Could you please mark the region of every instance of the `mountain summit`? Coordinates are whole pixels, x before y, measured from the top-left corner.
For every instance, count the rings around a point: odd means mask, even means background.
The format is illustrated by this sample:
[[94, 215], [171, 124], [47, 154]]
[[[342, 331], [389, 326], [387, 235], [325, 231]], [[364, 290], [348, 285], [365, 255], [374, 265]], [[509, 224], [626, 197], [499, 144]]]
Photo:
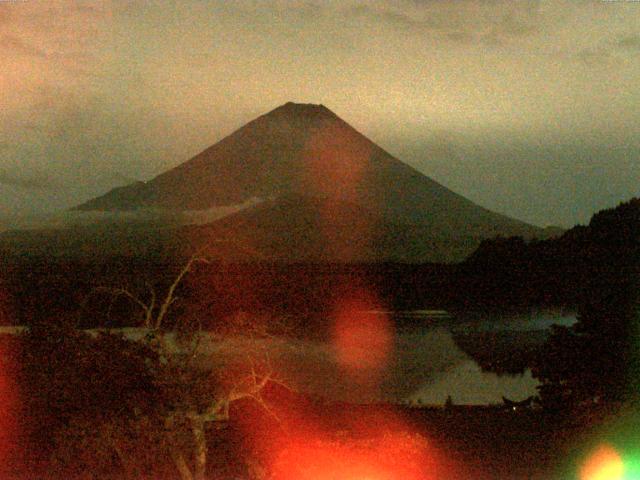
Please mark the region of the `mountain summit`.
[[[257, 118], [189, 160], [145, 183], [140, 182], [116, 189], [75, 208], [79, 210], [132, 210], [149, 207], [173, 210], [198, 210], [242, 204], [259, 198], [260, 203], [216, 222], [238, 235], [240, 230], [255, 238], [256, 229], [270, 238], [269, 244], [289, 244], [301, 235], [314, 245], [322, 240], [344, 245], [337, 257], [347, 259], [383, 258], [397, 260], [427, 260], [433, 258], [427, 251], [463, 243], [465, 252], [475, 247], [481, 239], [497, 235], [521, 235], [527, 237], [540, 235], [541, 229], [487, 210], [462, 197], [395, 158], [361, 134], [323, 105], [287, 103]], [[412, 251], [395, 255], [399, 243]], [[355, 253], [350, 245], [360, 245]]]

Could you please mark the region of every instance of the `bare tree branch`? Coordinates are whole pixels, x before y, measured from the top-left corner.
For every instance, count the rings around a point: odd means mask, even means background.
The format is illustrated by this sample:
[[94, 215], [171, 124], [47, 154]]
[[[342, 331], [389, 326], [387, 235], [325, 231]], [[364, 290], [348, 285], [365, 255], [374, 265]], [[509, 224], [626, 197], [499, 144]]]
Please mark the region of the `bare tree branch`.
[[205, 257], [201, 256], [201, 252], [195, 252], [189, 259], [180, 271], [168, 289], [164, 300], [160, 306], [159, 310], [154, 322], [154, 329], [159, 330], [170, 307], [175, 301], [175, 291], [185, 276], [191, 269], [194, 263], [197, 262], [209, 263]]
[[[170, 440], [170, 453], [181, 480], [203, 480], [206, 470], [207, 452], [205, 423], [229, 420], [230, 406], [232, 402], [247, 398], [252, 399], [271, 416], [279, 422], [280, 418], [262, 395], [270, 383], [274, 383], [289, 389], [285, 382], [275, 376], [269, 348], [265, 341], [269, 336], [264, 327], [253, 318], [239, 318], [234, 335], [247, 340], [238, 353], [238, 363], [230, 367], [222, 367], [224, 374], [231, 383], [223, 382], [227, 387], [194, 400], [189, 395], [184, 399], [179, 399], [172, 411], [163, 413], [165, 430], [169, 432], [176, 429], [184, 429], [187, 421], [190, 438], [189, 454], [173, 442], [177, 439]], [[161, 387], [180, 392], [193, 386], [191, 382], [199, 382], [207, 375], [212, 375], [214, 371], [206, 372], [195, 361], [204, 337], [201, 318], [194, 321], [197, 326], [194, 338], [190, 338], [191, 344], [186, 350], [176, 353], [169, 344], [166, 335], [166, 323], [172, 307], [178, 300], [178, 287], [197, 262], [209, 263], [202, 248], [194, 253], [178, 272], [164, 294], [160, 293], [147, 281], [148, 302], [125, 288], [112, 288], [102, 287], [98, 290], [108, 292], [115, 297], [123, 296], [139, 307], [144, 315], [142, 324], [150, 333], [145, 339], [156, 351], [161, 363], [157, 368], [158, 382]]]

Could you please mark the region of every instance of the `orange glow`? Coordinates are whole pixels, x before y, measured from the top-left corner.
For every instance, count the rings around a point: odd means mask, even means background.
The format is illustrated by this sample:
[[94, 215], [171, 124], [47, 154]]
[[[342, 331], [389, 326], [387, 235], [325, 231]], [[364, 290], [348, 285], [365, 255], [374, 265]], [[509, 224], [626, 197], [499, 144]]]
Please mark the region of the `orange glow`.
[[318, 229], [322, 234], [327, 257], [336, 259], [347, 260], [366, 258], [371, 254], [371, 235], [380, 213], [370, 191], [364, 190], [362, 186], [368, 183], [367, 176], [371, 175], [371, 164], [372, 144], [363, 140], [346, 125], [329, 122], [311, 134], [304, 147], [305, 164], [302, 172], [302, 187], [304, 192], [319, 200], [318, 211]]
[[4, 464], [9, 458], [12, 451], [12, 445], [15, 441], [17, 416], [16, 412], [17, 402], [17, 396], [16, 387], [13, 375], [13, 366], [11, 350], [14, 346], [11, 342], [11, 335], [0, 335], [0, 464]]
[[622, 480], [624, 477], [624, 467], [623, 462], [620, 456], [613, 447], [603, 444], [598, 447], [589, 457], [580, 470], [580, 480]]
[[[17, 410], [19, 397], [18, 398], [15, 370], [17, 366], [15, 361], [18, 345], [16, 337], [12, 334], [0, 334], [0, 470], [10, 459], [11, 454], [16, 454], [12, 445], [16, 442], [18, 414]], [[0, 325], [11, 325], [10, 300], [2, 284], [4, 280], [0, 279]]]
[[237, 416], [245, 437], [245, 449], [253, 454], [271, 480], [430, 480], [450, 478], [485, 478], [480, 476], [464, 477], [458, 463], [443, 449], [429, 438], [406, 423], [390, 405], [367, 406], [349, 405], [329, 405], [306, 400], [283, 390], [268, 392], [265, 398], [269, 406], [269, 411], [251, 402], [244, 404]]
[[294, 441], [279, 453], [271, 469], [273, 480], [427, 480], [439, 477], [434, 458], [429, 458], [428, 445], [425, 439], [420, 436], [406, 433], [387, 434], [362, 438], [342, 438], [306, 439]]
[[339, 301], [334, 315], [333, 336], [333, 344], [339, 364], [350, 376], [358, 378], [364, 374], [369, 378], [379, 375], [387, 364], [392, 347], [393, 339], [393, 333], [390, 321], [385, 314], [371, 312], [381, 310], [379, 303], [368, 292], [358, 292]]
[[240, 424], [245, 433], [246, 450], [254, 453], [271, 480], [431, 480], [449, 478], [482, 478], [461, 476], [460, 466], [443, 450], [429, 439], [405, 423], [390, 406], [347, 406], [318, 404], [294, 397], [288, 398], [269, 395], [270, 412], [262, 411], [258, 405], [251, 408], [247, 405], [240, 416]]
[[319, 194], [321, 198], [334, 198], [349, 202], [355, 202], [359, 194], [359, 187], [363, 180], [371, 152], [371, 144], [355, 141], [353, 132], [347, 127], [331, 123], [314, 133], [305, 145], [305, 156], [308, 160], [307, 169], [304, 173], [306, 186], [313, 194]]

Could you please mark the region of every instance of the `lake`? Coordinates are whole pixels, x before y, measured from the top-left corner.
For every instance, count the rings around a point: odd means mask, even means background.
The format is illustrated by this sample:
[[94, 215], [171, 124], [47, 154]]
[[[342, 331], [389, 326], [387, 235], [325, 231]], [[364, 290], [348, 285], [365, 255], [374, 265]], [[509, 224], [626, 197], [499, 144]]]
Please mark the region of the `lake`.
[[442, 405], [449, 395], [455, 404], [484, 405], [502, 403], [502, 396], [515, 400], [521, 400], [537, 393], [536, 387], [538, 383], [527, 369], [522, 375], [501, 375], [482, 371], [478, 364], [457, 345], [455, 335], [465, 334], [466, 339], [492, 332], [515, 342], [541, 342], [553, 323], [569, 326], [576, 322], [576, 317], [573, 313], [545, 311], [533, 312], [523, 315], [453, 318], [443, 311], [423, 311], [404, 312], [366, 312], [370, 315], [392, 316], [395, 320], [384, 365], [374, 370], [353, 371], [341, 363], [339, 349], [329, 341], [274, 338], [261, 340], [258, 347], [241, 339], [210, 340], [205, 347], [213, 363], [221, 356], [233, 356], [250, 349], [268, 352], [270, 362], [286, 381], [296, 389], [332, 401], [409, 403], [415, 405]]
[[[462, 335], [468, 340], [481, 339], [488, 331], [514, 342], [539, 342], [554, 323], [569, 326], [577, 320], [573, 312], [541, 311], [518, 315], [470, 315], [455, 319], [442, 310], [415, 310], [402, 312], [365, 311], [371, 317], [381, 316], [393, 319], [384, 357], [381, 364], [373, 370], [354, 371], [343, 364], [335, 344], [329, 341], [284, 338], [278, 337], [249, 340], [239, 337], [224, 338], [206, 333], [201, 344], [201, 361], [213, 366], [258, 352], [285, 381], [295, 389], [331, 401], [408, 403], [414, 405], [442, 405], [449, 395], [454, 404], [482, 405], [502, 403], [502, 396], [515, 400], [521, 400], [537, 393], [536, 387], [538, 383], [527, 369], [522, 375], [502, 375], [482, 371], [477, 362], [458, 345], [455, 337]], [[137, 328], [121, 329], [131, 339], [143, 338], [147, 331]], [[0, 333], [15, 333], [24, 327], [1, 327]], [[371, 347], [367, 353], [376, 354], [376, 348]], [[180, 348], [177, 342], [172, 342], [176, 349]], [[367, 344], [358, 346], [367, 350]]]

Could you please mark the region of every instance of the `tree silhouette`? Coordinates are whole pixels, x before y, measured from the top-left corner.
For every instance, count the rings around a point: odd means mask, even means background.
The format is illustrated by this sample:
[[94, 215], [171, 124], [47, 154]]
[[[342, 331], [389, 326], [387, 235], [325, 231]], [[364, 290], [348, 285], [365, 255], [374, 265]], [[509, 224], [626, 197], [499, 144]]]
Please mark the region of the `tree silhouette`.
[[534, 367], [534, 375], [541, 380], [540, 394], [543, 401], [549, 405], [623, 401], [638, 396], [639, 353], [638, 308], [640, 277], [640, 199], [634, 199], [615, 208], [598, 212], [592, 219], [588, 227], [582, 230], [579, 246], [584, 272], [577, 323], [571, 328], [556, 327]]
[[29, 387], [30, 426], [35, 447], [47, 452], [58, 470], [73, 478], [143, 478], [146, 474], [162, 479], [174, 469], [182, 480], [203, 480], [206, 476], [209, 452], [207, 424], [229, 420], [231, 404], [241, 399], [250, 399], [270, 411], [261, 393], [269, 385], [278, 381], [271, 366], [268, 348], [264, 341], [267, 331], [247, 319], [227, 330], [226, 335], [242, 339], [242, 350], [232, 362], [228, 359], [213, 365], [201, 347], [209, 335], [196, 327], [188, 336], [177, 340], [176, 329], [181, 321], [169, 320], [179, 284], [196, 263], [207, 261], [204, 257], [193, 255], [161, 295], [151, 288], [144, 299], [125, 288], [99, 290], [110, 295], [125, 296], [142, 310], [141, 338], [132, 339], [110, 330], [95, 333], [79, 330], [70, 322], [53, 321], [34, 325], [24, 334], [23, 384]]

